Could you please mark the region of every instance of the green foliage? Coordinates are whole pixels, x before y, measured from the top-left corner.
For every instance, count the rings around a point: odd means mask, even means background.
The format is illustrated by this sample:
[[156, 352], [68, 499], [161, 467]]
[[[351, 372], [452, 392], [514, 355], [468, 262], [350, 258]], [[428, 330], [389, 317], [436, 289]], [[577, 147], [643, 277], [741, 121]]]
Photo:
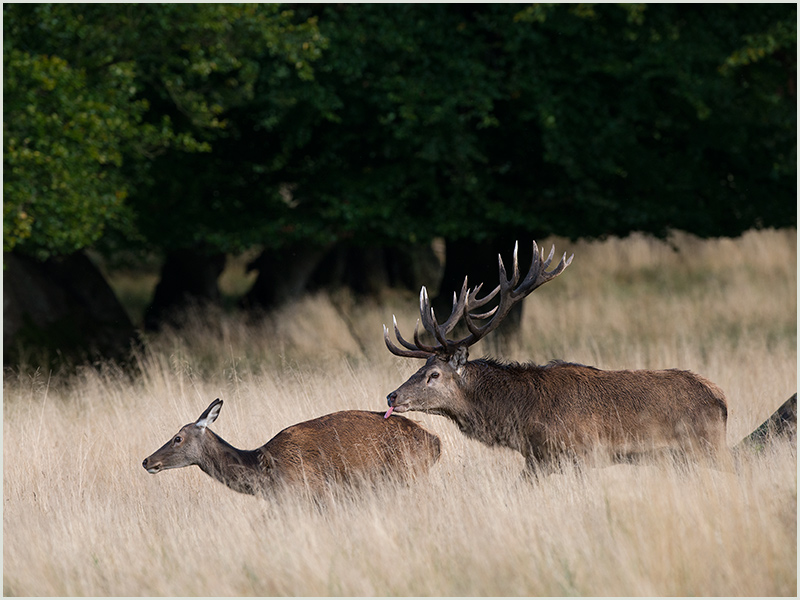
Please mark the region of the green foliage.
[[773, 57], [779, 53], [793, 51], [796, 46], [797, 29], [795, 24], [788, 20], [780, 20], [770, 24], [765, 31], [744, 35], [743, 40], [746, 44], [732, 52], [720, 69], [723, 73], [730, 73], [738, 67], [755, 63]]
[[784, 89], [783, 97], [768, 104], [748, 80], [722, 76], [719, 69], [748, 32], [770, 29], [775, 22], [794, 23], [794, 7], [700, 6], [689, 11], [665, 5], [629, 6], [597, 5], [589, 11], [566, 6], [538, 8], [507, 29], [502, 21], [490, 22], [513, 61], [507, 64], [507, 100], [497, 107], [502, 127], [490, 132], [493, 153], [507, 169], [494, 178], [494, 196], [511, 199], [525, 189], [526, 199], [515, 203], [503, 216], [508, 227], [530, 231], [533, 218], [545, 229], [576, 237], [643, 230], [663, 234], [670, 227], [705, 235], [734, 235], [757, 224], [789, 225], [795, 220], [787, 200], [794, 197], [795, 176], [777, 176], [776, 165], [793, 170], [796, 102], [789, 87], [793, 69], [774, 69], [779, 57], [769, 56], [761, 66], [774, 90]]
[[105, 250], [137, 246], [160, 250], [199, 246], [212, 252], [241, 250], [256, 243], [279, 248], [300, 242], [321, 245], [336, 242], [400, 244], [441, 236], [474, 240], [510, 235], [529, 237], [552, 233], [580, 237], [677, 228], [703, 235], [735, 235], [750, 227], [792, 225], [796, 219], [796, 7], [789, 5], [535, 5], [296, 5], [112, 5], [41, 4], [4, 6], [5, 154], [4, 246], [43, 256], [93, 244]]
[[324, 44], [312, 22], [293, 24], [292, 13], [273, 5], [100, 5], [41, 4], [4, 6], [4, 166], [4, 251], [15, 249], [43, 259], [53, 254], [66, 254], [95, 243], [111, 231], [126, 244], [145, 242], [135, 224], [139, 207], [130, 201], [133, 191], [146, 186], [152, 161], [169, 150], [179, 155], [210, 151], [215, 134], [227, 126], [222, 113], [251, 98], [259, 67], [255, 59], [263, 53], [278, 56], [301, 81], [314, 77], [310, 64]]
[[[701, 6], [688, 11], [665, 5], [538, 5], [526, 8], [505, 5], [425, 6], [350, 5], [319, 8], [320, 28], [331, 44], [319, 64], [314, 87], [321, 91], [298, 93], [298, 109], [270, 128], [279, 140], [296, 139], [296, 147], [283, 146], [279, 177], [293, 184], [294, 208], [279, 211], [287, 226], [306, 227], [335, 239], [396, 243], [427, 239], [434, 235], [478, 240], [488, 236], [562, 234], [576, 237], [626, 233], [635, 229], [663, 234], [671, 227], [706, 235], [735, 235], [752, 226], [794, 224], [796, 101], [794, 95], [794, 63], [781, 52], [797, 45], [786, 31], [794, 31], [795, 7]], [[781, 42], [768, 47], [762, 60], [733, 77], [723, 71], [727, 60], [743, 41], [761, 40], [763, 31]], [[336, 118], [312, 120], [323, 102]]]
[[42, 259], [53, 253], [69, 253], [92, 243], [101, 237], [107, 221], [121, 218], [123, 203], [128, 191], [127, 181], [119, 175], [123, 145], [141, 135], [137, 126], [146, 107], [144, 102], [131, 102], [132, 72], [130, 63], [114, 65], [104, 88], [87, 88], [85, 72], [74, 69], [64, 60], [56, 56], [33, 55], [15, 50], [4, 53], [4, 252], [19, 246]]

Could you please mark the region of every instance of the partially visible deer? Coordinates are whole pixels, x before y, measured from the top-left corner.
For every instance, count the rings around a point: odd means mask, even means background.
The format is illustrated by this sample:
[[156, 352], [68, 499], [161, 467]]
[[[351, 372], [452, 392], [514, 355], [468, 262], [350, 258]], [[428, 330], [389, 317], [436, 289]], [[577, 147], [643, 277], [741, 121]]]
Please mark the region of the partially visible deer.
[[786, 401], [763, 423], [733, 448], [737, 450], [748, 447], [762, 450], [769, 442], [781, 439], [786, 439], [796, 445], [797, 431], [797, 392]]
[[207, 474], [238, 492], [264, 496], [281, 488], [308, 489], [312, 495], [321, 495], [329, 485], [354, 484], [390, 477], [406, 479], [418, 472], [426, 472], [440, 456], [440, 439], [408, 419], [385, 421], [380, 413], [352, 410], [337, 412], [287, 427], [262, 446], [254, 450], [238, 450], [207, 428], [219, 415], [223, 401], [216, 398], [194, 423], [187, 424], [163, 446], [142, 462], [143, 467], [152, 474], [168, 469], [197, 465]]
[[[555, 361], [545, 365], [504, 363], [490, 359], [468, 360], [468, 348], [497, 328], [512, 307], [542, 285], [559, 276], [573, 261], [564, 255], [554, 270], [548, 271], [554, 252], [552, 248], [546, 260], [534, 241], [532, 265], [521, 282], [515, 245], [512, 276], [508, 278], [503, 261], [499, 256], [499, 285], [485, 296], [479, 297], [482, 284], [470, 289], [466, 277], [459, 295], [454, 297], [451, 315], [440, 325], [433, 310], [425, 286], [420, 292], [420, 314], [423, 327], [436, 341], [424, 344], [420, 336], [418, 319], [412, 343], [402, 337], [394, 320], [394, 333], [402, 349], [393, 344], [384, 325], [384, 339], [389, 350], [397, 356], [424, 359], [426, 364], [387, 397], [389, 407], [385, 419], [395, 412], [415, 410], [444, 416], [454, 421], [465, 435], [491, 446], [496, 445], [512, 448], [525, 456], [527, 473], [548, 472], [565, 456], [573, 459], [599, 451], [616, 460], [663, 450], [706, 455], [728, 461], [730, 453], [726, 445], [727, 404], [722, 390], [701, 376], [682, 370], [633, 370], [607, 371], [584, 365]], [[469, 334], [454, 341], [448, 336], [462, 318]], [[499, 294], [499, 302], [491, 311], [483, 308]]]

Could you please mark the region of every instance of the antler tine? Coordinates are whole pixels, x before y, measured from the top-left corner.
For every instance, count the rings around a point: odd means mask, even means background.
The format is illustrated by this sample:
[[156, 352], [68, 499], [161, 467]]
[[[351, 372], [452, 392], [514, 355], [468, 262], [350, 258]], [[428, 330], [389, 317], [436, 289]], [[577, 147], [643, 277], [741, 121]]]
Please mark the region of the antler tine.
[[[471, 333], [475, 333], [477, 326], [473, 321], [473, 319], [483, 320], [492, 316], [497, 310], [497, 306], [486, 312], [482, 313], [474, 313], [473, 311], [485, 305], [493, 299], [501, 289], [500, 284], [485, 296], [481, 298], [476, 298], [483, 286], [483, 282], [469, 292], [466, 306], [464, 308], [465, 324]], [[461, 345], [465, 340], [460, 340], [454, 345]]]
[[450, 315], [446, 321], [440, 326], [444, 334], [449, 334], [453, 329], [462, 316], [466, 303], [467, 305], [469, 294], [468, 281], [468, 277], [465, 277], [461, 290], [457, 298], [454, 291], [453, 298], [453, 307]]
[[534, 241], [534, 258], [530, 269], [524, 280], [514, 292], [515, 296], [520, 294], [524, 297], [543, 284], [551, 280], [562, 272], [571, 262], [574, 256], [574, 253], [567, 260], [565, 252], [556, 268], [549, 272], [547, 270], [551, 263], [554, 255], [555, 249], [553, 244], [547, 259], [542, 262], [543, 254], [543, 250], [540, 256]]
[[438, 348], [437, 346], [431, 346], [423, 343], [420, 338], [420, 332], [419, 330], [420, 320], [418, 319], [415, 326], [413, 338], [414, 338], [414, 342], [419, 349], [426, 352], [430, 355], [436, 352]]
[[[401, 345], [406, 348], [413, 351], [420, 350], [424, 350], [418, 346], [420, 345], [415, 345], [405, 340], [400, 333], [395, 316], [393, 314], [393, 325], [395, 336]], [[415, 328], [415, 333], [419, 326], [419, 320], [418, 318]]]
[[[417, 321], [414, 331], [412, 343], [403, 338], [398, 328], [396, 320], [393, 315], [393, 324], [395, 335], [398, 341], [405, 349], [398, 348], [390, 339], [388, 329], [384, 325], [384, 336], [386, 344], [390, 351], [396, 355], [419, 358], [426, 358], [439, 352], [448, 352], [455, 349], [451, 341], [445, 337], [455, 326], [462, 316], [468, 301], [469, 291], [467, 278], [465, 278], [461, 291], [457, 297], [454, 292], [452, 313], [442, 326], [438, 323], [425, 286], [420, 289], [420, 317]], [[425, 330], [435, 337], [438, 344], [430, 345], [423, 343], [420, 337], [420, 321]]]
[[[477, 294], [482, 284], [478, 286], [470, 296], [469, 311], [465, 316], [465, 322], [472, 335], [476, 337], [475, 342], [496, 326], [490, 328], [492, 320], [479, 327], [473, 319], [484, 319], [495, 316], [500, 309], [501, 314], [508, 311], [513, 303], [508, 300], [514, 296], [515, 287], [519, 279], [520, 274], [518, 264], [518, 242], [515, 242], [511, 277], [507, 277], [507, 272], [501, 254], [498, 254], [499, 284], [494, 290], [482, 299], [477, 300]], [[486, 304], [500, 291], [500, 303], [491, 310], [484, 313], [476, 314], [471, 311]], [[504, 318], [500, 315], [499, 319]]]
[[512, 278], [507, 278], [505, 266], [501, 255], [498, 253], [499, 277], [499, 286], [503, 291], [509, 288], [513, 288], [515, 281], [515, 275], [518, 275], [517, 258], [516, 254], [517, 252], [517, 245], [515, 244], [513, 265]]
[[422, 324], [425, 329], [434, 336], [443, 349], [448, 346], [447, 341], [443, 328], [439, 326], [425, 286], [423, 286], [420, 295], [420, 309]]
[[548, 280], [553, 278], [558, 275], [566, 269], [566, 267], [570, 265], [574, 257], [574, 253], [568, 258], [566, 257], [566, 253], [564, 252], [560, 261], [556, 268], [548, 274]]
[[[422, 350], [403, 350], [394, 345], [390, 339], [388, 328], [384, 325], [383, 327], [384, 331], [384, 337], [385, 343], [390, 352], [398, 356], [416, 358], [427, 358], [431, 354]], [[395, 330], [397, 333], [396, 322], [395, 322]], [[399, 335], [398, 333], [398, 339], [401, 339]], [[410, 343], [407, 347], [411, 347]]]
[[531, 266], [522, 282], [514, 292], [523, 293], [527, 287], [531, 285], [549, 265], [554, 252], [554, 244], [551, 248], [550, 254], [546, 260], [543, 259], [544, 249], [540, 251], [535, 241], [533, 243], [533, 254]]
[[[420, 318], [415, 327], [413, 344], [402, 337], [393, 317], [393, 322], [396, 338], [405, 349], [400, 349], [390, 341], [388, 329], [384, 324], [384, 336], [386, 344], [390, 351], [399, 356], [419, 358], [425, 358], [438, 353], [452, 354], [460, 347], [469, 347], [498, 327], [513, 306], [540, 286], [559, 275], [571, 264], [574, 254], [567, 258], [565, 252], [558, 265], [551, 271], [547, 271], [552, 261], [555, 250], [554, 244], [546, 260], [534, 240], [531, 266], [521, 284], [518, 260], [518, 242], [514, 246], [512, 276], [508, 277], [502, 256], [498, 254], [499, 285], [484, 297], [478, 298], [483, 283], [470, 290], [466, 277], [459, 295], [454, 294], [452, 313], [443, 324], [439, 325], [425, 287], [420, 290]], [[462, 317], [470, 333], [459, 341], [448, 340], [446, 336], [451, 332]], [[439, 343], [432, 346], [420, 342], [419, 322]], [[473, 312], [495, 298], [500, 293], [499, 304], [489, 311], [481, 313]], [[490, 319], [480, 326], [475, 322]]]
[[467, 300], [467, 305], [465, 308], [470, 312], [485, 305], [493, 299], [501, 289], [500, 285], [496, 286], [492, 291], [482, 298], [478, 299], [477, 296], [483, 285], [483, 283], [481, 283], [469, 293]]
[[[439, 328], [425, 285], [420, 290], [420, 317], [423, 328], [434, 336], [441, 345], [442, 341], [438, 339], [444, 336], [438, 335]], [[414, 342], [420, 349], [431, 354], [441, 349], [439, 346], [431, 346], [421, 342], [419, 328], [420, 320], [418, 320], [414, 333]]]
[[[515, 241], [515, 244], [513, 254], [513, 276], [511, 282], [512, 287], [516, 286], [519, 279], [520, 274], [518, 264], [518, 241]], [[498, 253], [498, 258], [502, 270], [503, 265], [502, 260], [502, 256]]]
[[[500, 290], [500, 300], [498, 305], [490, 311], [478, 315], [471, 311], [486, 303], [489, 297], [478, 300], [473, 304], [476, 299], [478, 288], [471, 294], [464, 315], [466, 324], [470, 332], [469, 336], [455, 343], [457, 345], [472, 345], [499, 326], [512, 307], [538, 287], [560, 274], [571, 262], [574, 255], [567, 259], [565, 254], [558, 266], [551, 272], [546, 271], [552, 260], [555, 248], [553, 246], [547, 259], [543, 261], [543, 256], [534, 240], [533, 245], [533, 256], [531, 266], [524, 280], [517, 285], [519, 279], [518, 256], [518, 244], [515, 244], [513, 259], [513, 272], [511, 278], [507, 277], [506, 271], [501, 255], [498, 260], [500, 284], [489, 296], [493, 297]], [[489, 321], [480, 326], [474, 321], [478, 319], [486, 319], [492, 317]]]
[[470, 319], [485, 319], [490, 317], [496, 313], [498, 306], [497, 306], [486, 312], [482, 313], [470, 313], [469, 315]]

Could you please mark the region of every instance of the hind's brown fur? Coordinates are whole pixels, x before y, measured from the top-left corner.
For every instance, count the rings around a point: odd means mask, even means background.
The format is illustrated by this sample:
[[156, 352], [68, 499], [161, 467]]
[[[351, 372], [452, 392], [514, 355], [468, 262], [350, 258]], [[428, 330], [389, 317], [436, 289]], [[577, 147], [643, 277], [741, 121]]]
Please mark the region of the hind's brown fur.
[[407, 418], [384, 419], [381, 413], [354, 410], [337, 412], [287, 427], [261, 447], [250, 451], [238, 450], [206, 427], [217, 418], [222, 401], [216, 399], [195, 423], [187, 424], [165, 445], [143, 461], [143, 467], [153, 474], [165, 469], [196, 465], [208, 474], [238, 492], [263, 495], [274, 490], [287, 488], [306, 489], [317, 496], [332, 484], [353, 484], [388, 477], [409, 478], [416, 472], [425, 472], [438, 460], [440, 453], [440, 439]]

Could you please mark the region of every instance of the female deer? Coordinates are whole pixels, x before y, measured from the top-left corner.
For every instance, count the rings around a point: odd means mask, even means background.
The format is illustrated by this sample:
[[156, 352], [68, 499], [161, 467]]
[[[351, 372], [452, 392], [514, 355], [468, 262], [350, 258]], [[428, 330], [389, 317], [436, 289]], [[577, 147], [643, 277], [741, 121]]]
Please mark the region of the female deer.
[[166, 469], [197, 465], [207, 474], [238, 492], [262, 496], [281, 487], [305, 488], [317, 496], [331, 484], [356, 484], [364, 480], [373, 480], [385, 477], [409, 478], [417, 471], [427, 471], [440, 456], [440, 439], [408, 419], [385, 421], [380, 413], [350, 410], [337, 412], [287, 427], [260, 448], [248, 451], [234, 448], [207, 427], [218, 418], [223, 402], [216, 398], [195, 422], [186, 425], [162, 447], [143, 461], [142, 465], [150, 473], [154, 474]]

